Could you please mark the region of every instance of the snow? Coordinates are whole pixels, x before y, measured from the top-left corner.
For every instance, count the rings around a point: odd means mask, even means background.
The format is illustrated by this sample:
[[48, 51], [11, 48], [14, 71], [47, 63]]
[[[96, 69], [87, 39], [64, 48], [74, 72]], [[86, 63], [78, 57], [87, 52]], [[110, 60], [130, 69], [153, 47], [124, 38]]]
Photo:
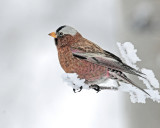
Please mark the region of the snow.
[[121, 86], [119, 88], [120, 91], [126, 92], [130, 94], [130, 99], [132, 103], [137, 103], [135, 102], [140, 103], [145, 103], [145, 101], [146, 97], [150, 97], [149, 96], [139, 89], [134, 86], [130, 85], [131, 84], [121, 83]]
[[[146, 74], [146, 77], [150, 83], [154, 88], [159, 88], [159, 83], [157, 79], [156, 79], [154, 74], [153, 71], [148, 69], [143, 68], [141, 69], [142, 73]], [[145, 80], [144, 78], [143, 80]]]
[[62, 75], [62, 79], [70, 86], [74, 89], [77, 90], [81, 87], [83, 87], [83, 89], [89, 89], [89, 86], [84, 83], [85, 81], [85, 79], [79, 79], [77, 74], [75, 73], [66, 73]]
[[134, 50], [134, 45], [133, 44], [129, 42], [124, 42], [126, 43], [122, 44], [118, 42], [117, 43], [117, 44], [121, 54], [124, 59], [126, 63], [127, 64], [132, 67], [136, 69], [138, 69], [138, 67], [134, 64], [138, 61], [141, 61], [137, 55], [136, 54], [137, 50], [135, 48]]
[[[154, 74], [152, 70], [146, 69], [144, 68], [140, 69], [136, 64], [136, 62], [141, 61], [139, 57], [138, 57], [136, 53], [137, 51], [132, 43], [128, 42], [123, 43], [123, 44], [118, 42], [117, 45], [123, 58], [128, 65], [138, 70], [142, 70], [140, 71], [145, 74], [143, 77], [147, 78], [145, 79], [141, 77], [138, 77], [140, 81], [141, 79], [145, 85], [146, 85], [147, 89], [143, 89], [150, 95], [148, 95], [136, 87], [132, 85], [124, 83], [119, 82], [121, 86], [119, 88], [118, 86], [117, 83], [112, 80], [110, 80], [110, 85], [108, 80], [107, 83], [103, 83], [98, 86], [104, 86], [105, 84], [108, 88], [108, 85], [114, 86], [118, 87], [119, 92], [120, 91], [124, 92], [129, 93], [131, 102], [134, 103], [146, 103], [146, 99], [148, 99], [148, 98], [159, 103], [160, 103], [160, 98], [159, 91], [155, 89], [158, 88], [159, 88], [159, 83]], [[84, 83], [86, 81], [83, 79], [79, 79], [77, 74], [75, 73], [66, 73], [62, 75], [62, 77], [64, 81], [65, 82], [74, 89], [78, 90], [82, 85], [83, 89], [89, 89], [89, 86]]]

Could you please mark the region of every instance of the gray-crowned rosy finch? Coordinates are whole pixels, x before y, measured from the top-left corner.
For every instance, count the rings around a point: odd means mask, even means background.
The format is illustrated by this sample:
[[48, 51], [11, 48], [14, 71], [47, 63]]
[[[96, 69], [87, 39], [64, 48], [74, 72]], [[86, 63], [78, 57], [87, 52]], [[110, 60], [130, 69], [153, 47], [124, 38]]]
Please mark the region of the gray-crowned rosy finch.
[[58, 52], [59, 61], [61, 66], [67, 74], [68, 73], [77, 73], [79, 78], [81, 79], [85, 79], [85, 83], [90, 87], [98, 91], [100, 91], [100, 87], [97, 85], [109, 79], [113, 79], [117, 81], [118, 82], [122, 82], [131, 84], [135, 86], [144, 92], [149, 95], [148, 93], [139, 87], [124, 74], [124, 72], [127, 73], [142, 77], [145, 78], [141, 75], [145, 75], [143, 73], [123, 63], [121, 59], [115, 55], [109, 52], [104, 50], [97, 45], [90, 41], [84, 38], [78, 31], [73, 28], [69, 26], [64, 25], [64, 26], [59, 27], [56, 31], [49, 34], [51, 36], [55, 38], [55, 44], [57, 48]]

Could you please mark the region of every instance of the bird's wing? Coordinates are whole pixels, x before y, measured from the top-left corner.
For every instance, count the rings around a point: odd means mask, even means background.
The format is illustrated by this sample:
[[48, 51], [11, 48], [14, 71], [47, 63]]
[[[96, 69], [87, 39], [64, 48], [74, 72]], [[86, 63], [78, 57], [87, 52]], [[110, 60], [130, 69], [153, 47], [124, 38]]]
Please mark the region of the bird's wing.
[[104, 50], [97, 45], [90, 41], [86, 39], [82, 38], [82, 40], [81, 40], [77, 43], [72, 44], [71, 47], [71, 48], [80, 51], [78, 52], [91, 53], [101, 53], [105, 54], [106, 57], [115, 59], [116, 60], [120, 62], [122, 62], [122, 60], [120, 58], [113, 54], [109, 52]]
[[82, 59], [86, 61], [88, 61], [92, 63], [99, 64], [97, 65], [105, 66], [105, 67], [117, 70], [124, 72], [125, 72], [135, 75], [140, 76], [144, 78], [144, 77], [140, 75], [144, 75], [143, 73], [123, 63], [121, 59], [115, 55], [109, 52], [102, 49], [98, 46], [96, 44], [92, 44], [94, 43], [88, 41], [86, 42], [82, 41], [84, 42], [79, 42], [76, 44], [71, 45], [71, 51], [74, 57], [76, 57], [80, 59]]

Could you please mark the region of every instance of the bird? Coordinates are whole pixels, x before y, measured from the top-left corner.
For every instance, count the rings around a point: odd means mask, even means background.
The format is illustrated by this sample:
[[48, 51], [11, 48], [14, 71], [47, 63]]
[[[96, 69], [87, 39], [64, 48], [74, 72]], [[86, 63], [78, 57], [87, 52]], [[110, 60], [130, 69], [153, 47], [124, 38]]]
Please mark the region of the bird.
[[[73, 27], [66, 25], [62, 25], [64, 26], [61, 26], [54, 32], [49, 33], [49, 36], [54, 37], [56, 47], [57, 47], [59, 61], [61, 66], [66, 73], [77, 73], [79, 79], [85, 79], [85, 83], [91, 88], [99, 92], [101, 89], [99, 85], [100, 84], [110, 79], [116, 80], [119, 86], [120, 86], [119, 82], [130, 84], [136, 87], [145, 93], [149, 95], [146, 91], [138, 86], [131, 80], [127, 77], [125, 73], [128, 73], [137, 76], [145, 78], [143, 73], [140, 71], [133, 68], [126, 64], [117, 56], [112, 53], [101, 48], [101, 47], [85, 38], [75, 29]], [[83, 90], [81, 86], [79, 91]], [[72, 90], [75, 92], [75, 89]]]

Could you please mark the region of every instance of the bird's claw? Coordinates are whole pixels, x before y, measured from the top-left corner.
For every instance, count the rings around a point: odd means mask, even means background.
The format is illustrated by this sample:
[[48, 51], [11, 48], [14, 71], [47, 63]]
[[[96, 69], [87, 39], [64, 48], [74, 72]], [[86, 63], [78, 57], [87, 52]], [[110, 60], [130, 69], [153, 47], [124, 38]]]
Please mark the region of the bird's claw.
[[90, 85], [90, 88], [94, 89], [97, 93], [102, 90], [100, 88], [97, 84], [93, 84], [95, 85]]
[[81, 85], [79, 89], [74, 89], [73, 87], [73, 92], [75, 93], [80, 92], [83, 88]]

